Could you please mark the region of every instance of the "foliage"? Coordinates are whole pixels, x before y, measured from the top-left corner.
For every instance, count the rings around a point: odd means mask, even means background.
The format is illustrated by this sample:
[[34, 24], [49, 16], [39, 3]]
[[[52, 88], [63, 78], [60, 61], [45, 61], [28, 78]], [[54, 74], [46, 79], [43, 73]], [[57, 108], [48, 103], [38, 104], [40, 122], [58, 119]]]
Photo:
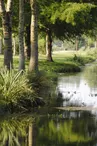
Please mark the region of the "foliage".
[[24, 142], [21, 140], [20, 139], [21, 136], [21, 139], [25, 139], [26, 138], [28, 133], [27, 132], [27, 128], [28, 128], [30, 123], [34, 122], [34, 118], [33, 117], [29, 117], [27, 114], [26, 117], [22, 115], [13, 115], [12, 117], [7, 115], [7, 117], [2, 118], [2, 121], [0, 118], [0, 128], [1, 126], [0, 131], [1, 135], [0, 136], [0, 145], [6, 145], [6, 142], [8, 142], [8, 145], [12, 146], [16, 145], [14, 146], [20, 146], [20, 142], [22, 141], [24, 146], [25, 142], [26, 144], [25, 140]]
[[32, 101], [34, 100], [35, 94], [28, 83], [28, 79], [25, 76], [22, 71], [15, 73], [14, 71], [10, 71], [10, 72], [6, 70], [4, 70], [0, 72], [0, 102], [3, 101], [6, 103], [6, 107], [7, 105], [14, 106], [12, 105], [17, 106], [19, 106], [21, 108], [23, 108], [23, 105], [20, 104], [20, 106], [19, 104], [19, 101], [24, 100], [27, 98], [28, 99]]
[[89, 49], [86, 49], [85, 53], [87, 54], [85, 55], [91, 56], [95, 58], [97, 58], [97, 48], [88, 48]]
[[97, 18], [96, 14], [97, 8], [95, 5], [86, 3], [72, 3], [61, 1], [49, 1], [48, 4], [44, 5], [41, 5], [40, 3], [40, 8], [39, 23], [39, 27], [42, 31], [46, 31], [46, 29], [51, 29], [53, 36], [61, 39], [66, 38], [64, 39], [69, 39], [69, 40], [75, 36], [81, 35], [84, 33], [92, 33], [94, 29], [96, 29]]
[[[44, 72], [42, 71], [41, 71], [37, 74], [32, 73], [34, 74], [32, 74], [28, 73], [27, 78], [29, 79], [29, 83], [30, 83], [33, 90], [37, 93], [38, 97], [41, 97], [42, 94], [42, 98], [45, 93], [45, 91], [47, 91], [46, 94], [47, 97], [47, 93], [51, 92], [54, 84], [54, 82], [53, 82], [55, 78], [55, 77], [54, 75], [53, 79], [50, 77], [52, 76], [50, 76]], [[45, 97], [44, 100], [46, 99]]]
[[[71, 146], [79, 145], [77, 146], [88, 146], [90, 144], [94, 145], [92, 144], [96, 143], [96, 135], [93, 137], [92, 137], [88, 134], [89, 132], [89, 130], [95, 133], [95, 130], [96, 126], [94, 118], [90, 118], [89, 119], [90, 115], [89, 111], [87, 114], [85, 112], [81, 112], [80, 111], [81, 115], [79, 118], [77, 114], [80, 112], [72, 112], [74, 111], [69, 112], [68, 109], [66, 112], [59, 110], [55, 115], [55, 112], [46, 119], [42, 119], [41, 122], [39, 120], [38, 136], [36, 142], [37, 140], [37, 145], [43, 146], [44, 145], [48, 146], [50, 145], [57, 146], [61, 145], [60, 146], [66, 145]], [[73, 115], [75, 116], [71, 116], [71, 113], [75, 114]], [[89, 129], [87, 130], [85, 129], [89, 127]], [[88, 115], [89, 113], [89, 116], [86, 115]], [[65, 117], [63, 116], [66, 115]], [[59, 114], [60, 113], [62, 114]]]
[[45, 46], [46, 43], [44, 39], [45, 38], [39, 38], [38, 43], [39, 48], [38, 46], [39, 53], [44, 54], [46, 54], [45, 47], [46, 49], [46, 44]]
[[58, 76], [53, 72], [48, 73], [50, 72], [48, 72], [40, 71], [39, 72], [38, 74], [30, 74], [30, 72], [27, 76], [28, 80], [29, 78], [29, 83], [31, 84], [32, 88], [37, 94], [38, 98], [42, 99], [41, 100], [40, 105], [49, 106], [55, 105], [56, 99], [57, 99], [56, 97], [56, 93], [55, 93]]
[[[67, 27], [65, 27], [66, 31], [66, 33], [68, 32], [71, 36], [75, 34], [76, 35], [80, 35], [84, 33], [90, 33], [90, 29], [92, 34], [92, 32], [96, 27], [97, 19], [96, 15], [97, 7], [95, 5], [88, 3], [90, 4], [84, 3], [85, 4], [81, 3], [71, 3], [61, 2], [60, 5], [54, 6], [53, 5], [54, 12], [52, 16], [51, 15], [51, 19], [54, 23], [58, 20], [59, 22], [59, 20], [63, 21], [60, 23], [64, 22], [68, 24], [70, 31], [69, 31]], [[77, 30], [74, 30], [75, 29]]]

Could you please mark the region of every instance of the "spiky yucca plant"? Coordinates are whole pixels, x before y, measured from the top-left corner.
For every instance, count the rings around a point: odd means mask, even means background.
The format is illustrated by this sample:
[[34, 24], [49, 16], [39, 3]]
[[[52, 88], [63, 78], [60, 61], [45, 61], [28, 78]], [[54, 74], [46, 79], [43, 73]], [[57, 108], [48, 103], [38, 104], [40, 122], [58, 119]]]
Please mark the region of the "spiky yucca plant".
[[0, 101], [4, 101], [7, 103], [5, 104], [10, 104], [10, 103], [14, 104], [18, 104], [18, 102], [19, 100], [24, 98], [25, 100], [25, 98], [33, 100], [35, 96], [32, 95], [35, 95], [33, 90], [31, 89], [29, 83], [28, 85], [28, 81], [25, 75], [22, 71], [15, 73], [14, 71], [10, 71], [10, 72], [6, 70], [4, 70], [0, 72]]

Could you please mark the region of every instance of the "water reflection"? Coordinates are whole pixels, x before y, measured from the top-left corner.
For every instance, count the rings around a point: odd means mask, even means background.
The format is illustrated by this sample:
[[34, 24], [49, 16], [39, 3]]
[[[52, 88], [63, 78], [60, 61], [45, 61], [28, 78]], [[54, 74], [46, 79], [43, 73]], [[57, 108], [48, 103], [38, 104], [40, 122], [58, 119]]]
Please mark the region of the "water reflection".
[[37, 115], [34, 119], [32, 115], [20, 116], [22, 115], [18, 116], [11, 117], [4, 119], [0, 120], [0, 145], [3, 146], [65, 146], [63, 145], [70, 146], [96, 146], [97, 144], [97, 120], [96, 116], [92, 115], [92, 113], [91, 112], [79, 111], [73, 112], [75, 111], [64, 111], [56, 110], [56, 114], [55, 111], [51, 114], [49, 113], [41, 116], [39, 115]]
[[[77, 111], [61, 110], [54, 108], [47, 108], [39, 108], [39, 111], [33, 111], [35, 112], [34, 117], [31, 112], [30, 114], [9, 116], [0, 117], [0, 146], [97, 146], [97, 112], [89, 111]], [[61, 77], [59, 80], [57, 90], [58, 95], [57, 100], [59, 106], [61, 105], [66, 106], [70, 105], [83, 106], [90, 106], [88, 105], [96, 106], [97, 104], [97, 86], [96, 77], [97, 77], [96, 73], [97, 71], [95, 66], [90, 66], [85, 69], [83, 73], [80, 73], [74, 76]], [[54, 103], [51, 105], [56, 105], [55, 95], [51, 102]], [[45, 97], [46, 95], [48, 100], [52, 97], [50, 92], [48, 97], [46, 92], [45, 92]], [[60, 101], [60, 97], [64, 98], [64, 102]], [[55, 92], [54, 90], [52, 93]]]
[[57, 113], [54, 117], [53, 115], [48, 118], [46, 117], [41, 118], [37, 123], [38, 128], [37, 129], [37, 133], [38, 133], [36, 141], [36, 146], [65, 146], [63, 145], [70, 146], [96, 146], [97, 142], [97, 122], [95, 118], [94, 118], [90, 112], [83, 112], [77, 111], [79, 112], [63, 111], [57, 111]]
[[60, 91], [61, 92], [64, 99], [63, 107], [64, 106], [68, 106], [72, 105], [81, 106], [91, 106], [96, 107], [97, 105], [97, 66], [95, 65], [91, 65], [93, 66], [87, 66], [82, 73], [80, 73], [74, 76], [69, 76], [61, 77], [59, 78], [58, 87], [58, 91]]
[[[27, 116], [25, 117], [26, 116], [21, 117], [23, 116], [18, 117], [20, 116], [13, 116], [15, 117], [10, 117], [2, 119], [2, 121], [0, 118], [0, 146], [28, 146], [29, 140], [28, 141], [29, 137], [30, 137], [32, 136], [28, 135], [29, 128], [27, 127], [29, 127], [29, 123], [35, 120], [33, 119], [35, 118], [29, 117], [31, 118], [27, 118]], [[30, 146], [30, 144], [29, 145]]]

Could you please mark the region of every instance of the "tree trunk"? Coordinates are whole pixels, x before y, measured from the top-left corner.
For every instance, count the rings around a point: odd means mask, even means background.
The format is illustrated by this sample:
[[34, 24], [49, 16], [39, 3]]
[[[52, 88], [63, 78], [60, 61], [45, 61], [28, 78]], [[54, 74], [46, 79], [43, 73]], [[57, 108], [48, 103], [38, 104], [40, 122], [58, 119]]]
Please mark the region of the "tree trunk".
[[14, 36], [13, 38], [13, 54], [15, 57], [16, 53], [16, 41]]
[[97, 48], [97, 36], [95, 36], [95, 48]]
[[34, 122], [33, 124], [31, 124], [29, 125], [29, 129], [28, 142], [29, 143], [28, 146], [36, 146], [36, 126]]
[[0, 37], [0, 54], [2, 54], [2, 39]]
[[24, 70], [25, 68], [25, 63], [24, 50], [24, 0], [19, 0], [19, 70]]
[[48, 54], [48, 34], [46, 32], [46, 57]]
[[[51, 31], [49, 30], [47, 30], [46, 35], [46, 41], [49, 41], [45, 43], [47, 43], [46, 46], [46, 53], [47, 61], [52, 62], [53, 61], [52, 56], [52, 40]], [[48, 45], [48, 46], [47, 47], [47, 45]]]
[[12, 0], [7, 0], [7, 5], [5, 10], [5, 4], [4, 0], [0, 0], [0, 11], [2, 19], [3, 36], [4, 40], [4, 66], [6, 66], [6, 68], [10, 70], [13, 66], [13, 62], [12, 47], [12, 13], [11, 15], [12, 11]]
[[95, 48], [97, 48], [97, 40], [95, 40]]
[[79, 44], [78, 37], [76, 37], [75, 46], [76, 44], [75, 48], [77, 52], [79, 48], [78, 45]]
[[36, 0], [30, 0], [31, 9], [32, 13], [31, 18], [31, 30], [30, 34], [31, 36], [31, 41], [30, 39], [31, 43], [31, 53], [30, 57], [29, 70], [31, 73], [33, 71], [38, 72], [38, 40], [37, 27], [38, 23], [37, 25], [37, 11], [36, 4]]
[[31, 53], [30, 40], [30, 25], [27, 25], [26, 28], [25, 41], [25, 55], [28, 60], [30, 59], [30, 53], [31, 55], [30, 51]]

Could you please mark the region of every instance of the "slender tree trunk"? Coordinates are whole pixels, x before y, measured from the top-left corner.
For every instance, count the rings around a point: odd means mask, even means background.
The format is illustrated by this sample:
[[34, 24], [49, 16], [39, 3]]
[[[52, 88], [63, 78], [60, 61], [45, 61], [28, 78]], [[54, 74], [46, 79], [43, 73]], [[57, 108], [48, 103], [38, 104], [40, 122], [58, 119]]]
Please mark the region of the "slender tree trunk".
[[47, 45], [46, 52], [47, 61], [52, 62], [53, 61], [52, 56], [52, 40], [51, 31], [49, 30], [48, 29], [46, 33], [47, 41], [49, 42], [46, 42], [48, 46]]
[[25, 63], [24, 50], [24, 0], [19, 0], [19, 70], [24, 70], [25, 68]]
[[30, 72], [34, 71], [37, 72], [38, 70], [38, 41], [37, 26], [37, 13], [36, 0], [30, 0], [31, 10], [32, 14], [31, 19], [31, 32], [30, 33], [31, 37], [31, 41], [30, 39], [31, 43], [31, 53], [30, 57], [29, 70]]
[[14, 36], [13, 38], [13, 54], [15, 57], [16, 53], [16, 41]]
[[97, 48], [97, 35], [95, 38], [95, 48]]
[[78, 37], [76, 37], [75, 45], [76, 45], [75, 47], [76, 49], [77, 52], [79, 48], [78, 45], [79, 44]]
[[12, 0], [7, 0], [7, 5], [5, 10], [5, 4], [4, 0], [0, 0], [0, 11], [2, 19], [3, 36], [4, 40], [4, 66], [8, 67], [6, 68], [10, 70], [13, 66], [13, 62], [12, 47]]
[[0, 37], [0, 54], [2, 54], [2, 39]]
[[48, 34], [46, 32], [46, 57], [48, 54]]
[[95, 40], [95, 48], [97, 48], [97, 40]]
[[30, 43], [30, 25], [27, 25], [26, 28], [25, 41], [25, 55], [27, 59], [30, 59], [31, 50]]
[[27, 146], [36, 146], [36, 124], [34, 123], [29, 125], [29, 130], [28, 141], [29, 145]]

